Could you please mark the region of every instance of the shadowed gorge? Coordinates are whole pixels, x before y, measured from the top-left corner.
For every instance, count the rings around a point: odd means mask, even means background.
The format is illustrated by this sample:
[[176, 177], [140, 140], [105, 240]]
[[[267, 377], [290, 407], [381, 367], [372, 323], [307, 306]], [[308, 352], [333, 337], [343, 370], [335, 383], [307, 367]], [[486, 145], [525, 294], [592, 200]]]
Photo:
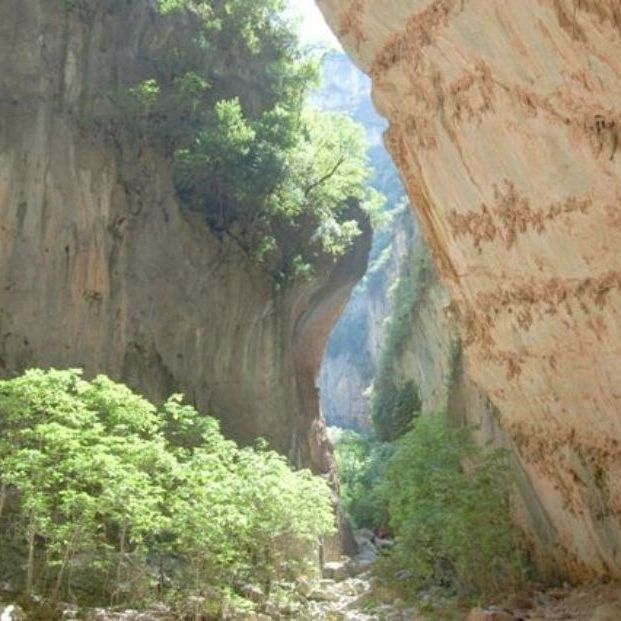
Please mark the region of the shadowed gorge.
[[0, 621], [80, 619], [91, 621], [463, 621], [621, 620], [621, 295], [621, 8], [612, 0], [0, 0]]

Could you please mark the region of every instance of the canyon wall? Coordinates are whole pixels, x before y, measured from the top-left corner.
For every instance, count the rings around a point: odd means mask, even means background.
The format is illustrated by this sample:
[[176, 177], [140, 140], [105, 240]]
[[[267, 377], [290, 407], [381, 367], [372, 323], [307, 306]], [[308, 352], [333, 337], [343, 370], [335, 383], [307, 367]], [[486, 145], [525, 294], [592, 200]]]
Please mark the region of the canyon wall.
[[446, 311], [459, 325], [464, 348], [464, 367], [472, 385], [500, 423], [497, 432], [511, 449], [522, 478], [520, 520], [542, 562], [577, 581], [595, 575], [621, 576], [621, 392], [617, 384], [621, 369], [621, 108], [621, 7], [616, 0], [382, 0], [317, 0], [350, 56], [372, 77], [374, 103], [390, 124], [385, 140], [406, 182], [435, 264], [453, 302]]
[[127, 140], [92, 123], [92, 115], [116, 86], [141, 79], [151, 51], [166, 37], [152, 2], [95, 2], [70, 11], [58, 0], [1, 0], [0, 5], [0, 374], [8, 378], [31, 366], [82, 367], [89, 376], [102, 372], [121, 380], [156, 402], [179, 391], [200, 409], [221, 419], [224, 432], [246, 444], [261, 436], [296, 463], [320, 473], [333, 473], [333, 460], [320, 413], [314, 382], [328, 334], [356, 281], [364, 274], [371, 235], [367, 230], [347, 255], [312, 278], [278, 288], [272, 278], [255, 266], [236, 244], [214, 236], [200, 217], [183, 213], [173, 189], [171, 157], [146, 139]]
[[393, 298], [391, 290], [399, 276], [400, 269], [416, 239], [421, 239], [415, 233], [415, 227], [408, 208], [395, 214], [387, 229], [376, 235], [371, 252], [367, 274], [355, 288], [349, 302], [330, 335], [318, 379], [322, 412], [328, 425], [354, 430], [361, 433], [373, 433], [371, 385], [378, 369], [380, 356], [385, 339], [386, 324], [393, 310]]
[[413, 291], [406, 297], [410, 303], [410, 309], [392, 315], [391, 322], [401, 324], [395, 327], [400, 337], [398, 343], [388, 343], [389, 350], [382, 352], [382, 363], [387, 366], [376, 380], [376, 390], [380, 389], [383, 374], [387, 374], [395, 380], [395, 386], [403, 387], [407, 382], [414, 382], [420, 399], [420, 411], [427, 413], [446, 412], [455, 374], [455, 362], [459, 352], [460, 344], [454, 320], [445, 312], [450, 303], [448, 293], [430, 264], [427, 251], [420, 233], [413, 238], [413, 248], [404, 259], [410, 262], [410, 273], [401, 277], [408, 280], [408, 287]]
[[401, 265], [414, 243], [416, 226], [408, 206], [404, 188], [398, 173], [383, 144], [383, 134], [387, 122], [377, 114], [370, 98], [371, 86], [369, 77], [359, 70], [343, 52], [333, 50], [323, 58], [321, 88], [312, 96], [312, 103], [322, 109], [347, 114], [364, 127], [367, 138], [369, 163], [372, 171], [370, 185], [385, 197], [384, 214], [387, 222], [375, 231], [366, 275], [356, 286], [346, 307], [330, 336], [318, 380], [322, 411], [328, 424], [365, 433], [372, 433], [371, 406], [371, 385], [378, 369], [379, 357], [383, 345], [386, 322], [393, 310], [391, 289], [398, 277]]

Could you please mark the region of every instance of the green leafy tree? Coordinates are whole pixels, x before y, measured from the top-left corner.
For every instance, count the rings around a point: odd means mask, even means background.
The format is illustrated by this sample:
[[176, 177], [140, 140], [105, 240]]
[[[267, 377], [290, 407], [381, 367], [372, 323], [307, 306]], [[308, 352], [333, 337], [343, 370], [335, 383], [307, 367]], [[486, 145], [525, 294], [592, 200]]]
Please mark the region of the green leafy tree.
[[17, 545], [25, 566], [22, 579], [24, 593], [45, 595], [53, 601], [77, 592], [97, 603], [143, 602], [152, 598], [165, 573], [169, 575], [168, 595], [174, 603], [189, 595], [213, 598], [215, 588], [224, 602], [233, 585], [259, 576], [267, 591], [275, 579], [295, 577], [300, 570], [292, 551], [334, 531], [330, 489], [325, 481], [305, 471], [293, 471], [283, 458], [265, 448], [241, 449], [221, 435], [217, 421], [200, 414], [175, 394], [159, 409], [124, 386], [102, 376], [87, 382], [78, 371], [32, 370], [17, 379], [0, 381], [0, 472], [3, 496], [0, 515], [6, 528], [0, 540], [3, 549]]
[[334, 444], [343, 504], [349, 517], [358, 528], [372, 528], [387, 527], [389, 520], [385, 499], [380, 492], [388, 463], [394, 449], [390, 443], [379, 442], [373, 438], [361, 435], [353, 431], [333, 429], [331, 431], [331, 438]]
[[363, 212], [372, 217], [379, 212], [383, 203], [381, 196], [365, 185], [370, 172], [366, 162], [363, 130], [344, 115], [307, 110], [301, 115], [279, 106], [266, 112], [255, 123], [246, 118], [238, 99], [216, 103], [214, 125], [199, 134], [194, 144], [178, 153], [177, 180], [180, 196], [191, 209], [204, 214], [214, 231], [230, 236], [276, 275], [299, 275], [321, 258], [328, 259], [343, 255], [361, 231], [359, 221]]
[[173, 157], [177, 195], [185, 209], [202, 215], [216, 236], [232, 241], [279, 282], [311, 276], [318, 267], [323, 269], [348, 250], [369, 216], [377, 219], [384, 199], [367, 185], [372, 173], [367, 164], [364, 130], [345, 115], [309, 110], [305, 102], [318, 77], [318, 60], [300, 46], [293, 27], [283, 17], [285, 3], [280, 0], [159, 0], [161, 20], [192, 34], [184, 37], [166, 37], [152, 54], [149, 74], [136, 84], [125, 85], [111, 96], [113, 127], [134, 137], [161, 145]]

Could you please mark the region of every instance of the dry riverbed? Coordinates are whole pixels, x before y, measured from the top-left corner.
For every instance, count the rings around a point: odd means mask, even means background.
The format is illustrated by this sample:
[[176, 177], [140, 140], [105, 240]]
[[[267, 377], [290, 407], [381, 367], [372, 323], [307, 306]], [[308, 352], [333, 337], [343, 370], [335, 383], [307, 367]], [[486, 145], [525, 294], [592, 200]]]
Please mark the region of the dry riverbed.
[[[361, 551], [357, 557], [326, 564], [323, 569], [323, 578], [315, 581], [300, 580], [297, 586], [299, 601], [277, 604], [269, 601], [261, 605], [262, 612], [235, 613], [226, 618], [230, 621], [270, 621], [275, 619], [305, 621], [621, 621], [621, 585], [614, 583], [597, 583], [573, 588], [566, 584], [563, 588], [542, 589], [532, 588], [516, 595], [509, 596], [495, 606], [459, 611], [448, 608], [443, 611], [433, 593], [426, 594], [414, 605], [406, 603], [386, 590], [379, 579], [372, 574], [372, 567], [378, 557], [378, 548], [372, 543], [370, 531], [360, 531], [356, 534]], [[100, 609], [86, 611], [68, 607], [57, 617], [64, 620], [79, 619], [86, 621], [171, 621], [178, 619], [164, 605], [140, 612], [133, 610], [115, 611]], [[36, 617], [27, 617], [19, 607], [12, 605], [0, 606], [0, 621], [35, 621]]]

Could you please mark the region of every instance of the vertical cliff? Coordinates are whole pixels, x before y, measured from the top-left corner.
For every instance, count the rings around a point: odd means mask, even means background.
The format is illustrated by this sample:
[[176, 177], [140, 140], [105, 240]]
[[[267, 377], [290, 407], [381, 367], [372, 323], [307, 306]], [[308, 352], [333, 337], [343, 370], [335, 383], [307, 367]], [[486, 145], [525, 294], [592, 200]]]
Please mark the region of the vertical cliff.
[[328, 424], [369, 434], [373, 429], [371, 410], [371, 389], [373, 380], [378, 370], [379, 358], [385, 338], [386, 323], [393, 311], [392, 288], [415, 237], [414, 226], [411, 216], [404, 208], [398, 210], [387, 229], [375, 237], [370, 256], [369, 269], [360, 283], [356, 286], [348, 303], [330, 336], [319, 376], [319, 385], [322, 410]]
[[404, 256], [393, 285], [394, 308], [387, 321], [386, 334], [381, 346], [378, 368], [374, 383], [375, 417], [379, 419], [391, 418], [391, 394], [405, 389], [409, 384], [414, 390], [414, 409], [430, 413], [446, 411], [455, 372], [455, 361], [458, 355], [460, 345], [454, 321], [447, 312], [450, 300], [431, 263], [420, 233], [410, 239], [410, 246]]
[[519, 2], [459, 0], [395, 0], [387, 3], [368, 0], [321, 0], [317, 1], [351, 56], [373, 79], [375, 104], [391, 124], [385, 140], [404, 178], [440, 275], [452, 298], [451, 312], [460, 325], [468, 374], [493, 404], [526, 483], [522, 521], [541, 557], [576, 579], [599, 573], [620, 576], [621, 516], [621, 395], [617, 385], [621, 356], [620, 200], [621, 196], [621, 10], [616, 0], [524, 0]]
[[354, 290], [348, 304], [331, 334], [322, 364], [319, 380], [322, 410], [328, 424], [364, 432], [372, 432], [370, 388], [378, 367], [378, 359], [384, 338], [385, 324], [392, 311], [392, 296], [390, 291], [399, 273], [400, 267], [413, 242], [416, 226], [408, 208], [404, 189], [398, 173], [383, 144], [382, 136], [386, 126], [385, 120], [376, 113], [370, 98], [370, 79], [356, 67], [343, 52], [332, 51], [322, 60], [322, 88], [314, 95], [313, 102], [322, 109], [346, 113], [364, 127], [367, 137], [369, 161], [372, 172], [370, 185], [385, 197], [384, 213], [387, 222], [375, 232], [367, 273]]
[[135, 83], [149, 75], [153, 55], [169, 36], [184, 36], [183, 24], [162, 20], [152, 2], [65, 3], [53, 0], [2, 0], [0, 8], [0, 374], [10, 376], [30, 366], [84, 367], [89, 375], [102, 372], [125, 382], [155, 401], [175, 392], [183, 392], [201, 410], [221, 418], [224, 431], [244, 443], [261, 436], [296, 462], [323, 474], [332, 471], [332, 458], [321, 419], [314, 381], [330, 328], [338, 316], [356, 280], [364, 273], [370, 240], [368, 230], [338, 263], [323, 262], [315, 277], [277, 287], [273, 279], [253, 263], [236, 243], [213, 234], [200, 216], [182, 211], [174, 190], [170, 152], [157, 141], [113, 132], [99, 121], [111, 95], [120, 85]]

